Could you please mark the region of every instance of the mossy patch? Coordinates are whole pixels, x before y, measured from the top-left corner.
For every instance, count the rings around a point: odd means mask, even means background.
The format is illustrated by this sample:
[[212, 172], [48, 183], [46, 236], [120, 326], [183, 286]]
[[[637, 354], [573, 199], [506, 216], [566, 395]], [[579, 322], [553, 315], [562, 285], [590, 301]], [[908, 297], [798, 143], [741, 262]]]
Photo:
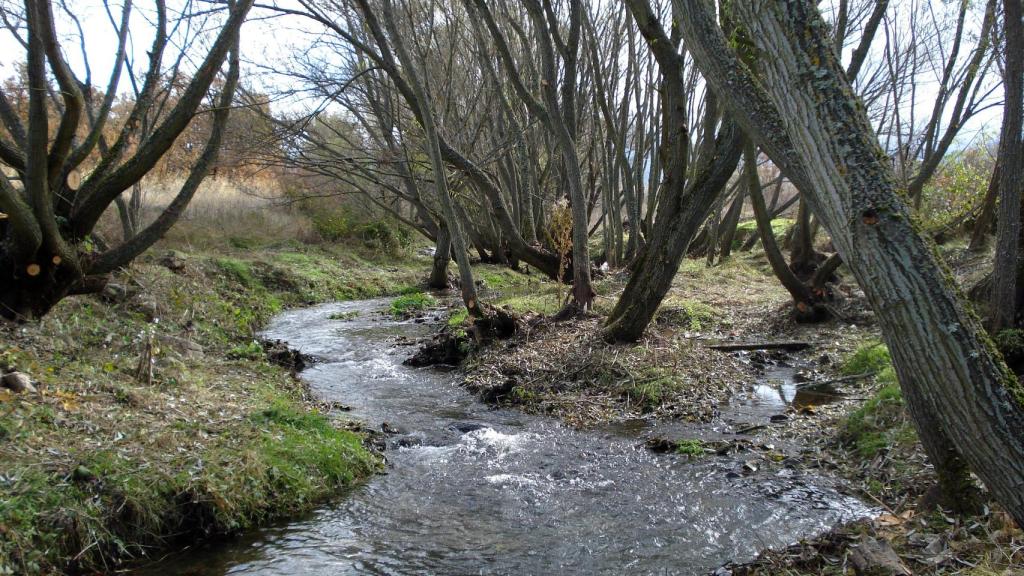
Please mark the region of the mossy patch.
[[[757, 225], [756, 220], [748, 220], [737, 225], [736, 234], [733, 241], [733, 249], [739, 249], [748, 238], [757, 231]], [[771, 227], [776, 238], [779, 239], [796, 223], [793, 219], [785, 218], [776, 218], [771, 221]]]
[[722, 313], [713, 306], [696, 300], [682, 299], [672, 299], [659, 309], [654, 320], [659, 323], [680, 327], [688, 330], [697, 331], [707, 330], [714, 325], [716, 321], [722, 317]]
[[390, 305], [390, 311], [394, 316], [403, 317], [407, 317], [427, 309], [436, 305], [438, 301], [430, 295], [420, 292], [410, 292], [402, 295], [394, 299]]
[[676, 442], [675, 452], [679, 454], [695, 457], [703, 456], [705, 453], [705, 447], [703, 442], [699, 439], [684, 439]]

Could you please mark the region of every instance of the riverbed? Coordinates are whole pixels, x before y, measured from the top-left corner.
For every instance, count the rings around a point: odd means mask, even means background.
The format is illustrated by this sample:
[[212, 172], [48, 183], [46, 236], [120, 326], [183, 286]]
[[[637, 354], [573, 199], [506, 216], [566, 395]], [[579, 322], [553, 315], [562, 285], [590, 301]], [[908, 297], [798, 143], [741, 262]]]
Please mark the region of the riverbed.
[[[398, 320], [385, 314], [389, 299], [330, 304], [287, 312], [273, 320], [263, 336], [282, 340], [319, 361], [300, 375], [322, 399], [352, 407], [338, 415], [391, 431], [385, 472], [305, 517], [175, 555], [155, 568], [155, 573], [286, 575], [313, 574], [705, 574], [730, 561], [748, 561], [766, 548], [783, 546], [874, 512], [858, 500], [837, 491], [834, 480], [791, 469], [735, 472], [743, 467], [742, 456], [714, 456], [696, 459], [674, 454], [654, 454], [644, 448], [644, 426], [610, 426], [604, 429], [574, 430], [552, 419], [484, 405], [460, 387], [457, 371], [409, 368], [401, 364], [414, 350], [403, 343], [428, 335], [437, 325]], [[736, 402], [737, 409], [750, 411], [754, 403]], [[767, 397], [763, 389], [753, 386], [753, 392]]]

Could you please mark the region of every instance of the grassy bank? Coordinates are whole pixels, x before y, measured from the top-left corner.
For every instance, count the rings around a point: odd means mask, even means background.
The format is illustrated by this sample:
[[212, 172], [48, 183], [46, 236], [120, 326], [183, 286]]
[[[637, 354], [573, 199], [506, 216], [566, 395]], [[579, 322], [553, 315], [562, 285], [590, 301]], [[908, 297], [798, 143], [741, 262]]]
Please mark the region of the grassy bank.
[[37, 380], [38, 394], [13, 394], [0, 388], [0, 568], [0, 575], [109, 570], [123, 562], [145, 558], [161, 547], [206, 535], [232, 532], [305, 509], [377, 470], [379, 460], [362, 447], [360, 437], [318, 411], [306, 388], [283, 368], [269, 364], [252, 337], [271, 316], [289, 306], [394, 293], [420, 282], [429, 264], [428, 259], [374, 253], [360, 248], [287, 245], [274, 248], [239, 245], [209, 253], [157, 250], [117, 278], [104, 295], [68, 298], [38, 324], [0, 327], [0, 364], [16, 368]]

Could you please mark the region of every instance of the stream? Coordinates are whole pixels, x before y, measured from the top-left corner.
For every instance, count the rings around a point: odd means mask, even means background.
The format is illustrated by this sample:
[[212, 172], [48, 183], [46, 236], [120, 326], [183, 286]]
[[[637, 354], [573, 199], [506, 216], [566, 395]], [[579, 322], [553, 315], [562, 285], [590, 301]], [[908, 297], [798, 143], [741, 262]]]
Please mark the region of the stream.
[[[643, 448], [643, 425], [581, 431], [568, 428], [552, 419], [486, 406], [458, 386], [458, 373], [402, 366], [414, 348], [395, 345], [396, 339], [425, 337], [436, 325], [395, 320], [383, 314], [388, 298], [325, 305], [283, 313], [264, 333], [320, 360], [301, 375], [322, 398], [352, 406], [350, 416], [378, 428], [384, 423], [400, 432], [389, 440], [386, 472], [306, 516], [178, 554], [155, 566], [152, 573], [288, 575], [387, 574], [705, 574], [730, 561], [748, 561], [767, 547], [780, 547], [873, 512], [860, 501], [836, 492], [830, 480], [794, 470], [758, 471], [744, 476], [729, 472], [743, 465], [742, 455], [712, 456], [693, 461], [675, 454], [656, 455]], [[754, 385], [748, 399], [733, 403], [746, 420], [784, 411], [786, 398]]]

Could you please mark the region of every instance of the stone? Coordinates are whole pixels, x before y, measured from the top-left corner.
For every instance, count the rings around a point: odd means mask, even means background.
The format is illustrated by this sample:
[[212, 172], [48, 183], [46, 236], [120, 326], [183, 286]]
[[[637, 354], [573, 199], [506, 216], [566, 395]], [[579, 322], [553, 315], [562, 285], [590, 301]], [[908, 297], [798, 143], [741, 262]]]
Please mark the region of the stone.
[[850, 561], [854, 568], [856, 574], [863, 576], [908, 576], [913, 573], [905, 566], [888, 541], [883, 539], [865, 538], [861, 543], [851, 548], [850, 555]]
[[28, 375], [21, 372], [13, 371], [3, 375], [3, 386], [16, 393], [36, 393], [37, 391]]
[[463, 433], [468, 433], [477, 430], [483, 429], [489, 427], [485, 424], [472, 422], [454, 422], [449, 425], [449, 429]]
[[179, 274], [183, 273], [186, 269], [187, 261], [181, 253], [173, 250], [170, 250], [163, 255], [158, 261], [158, 263], [173, 272]]
[[204, 354], [204, 348], [199, 344], [189, 339], [172, 335], [164, 334], [158, 334], [156, 337], [157, 342], [162, 346], [177, 353], [181, 356], [187, 358], [201, 358]]
[[131, 298], [137, 291], [137, 290], [123, 284], [115, 282], [108, 282], [103, 288], [99, 295], [101, 299], [108, 303], [115, 304], [121, 303]]

